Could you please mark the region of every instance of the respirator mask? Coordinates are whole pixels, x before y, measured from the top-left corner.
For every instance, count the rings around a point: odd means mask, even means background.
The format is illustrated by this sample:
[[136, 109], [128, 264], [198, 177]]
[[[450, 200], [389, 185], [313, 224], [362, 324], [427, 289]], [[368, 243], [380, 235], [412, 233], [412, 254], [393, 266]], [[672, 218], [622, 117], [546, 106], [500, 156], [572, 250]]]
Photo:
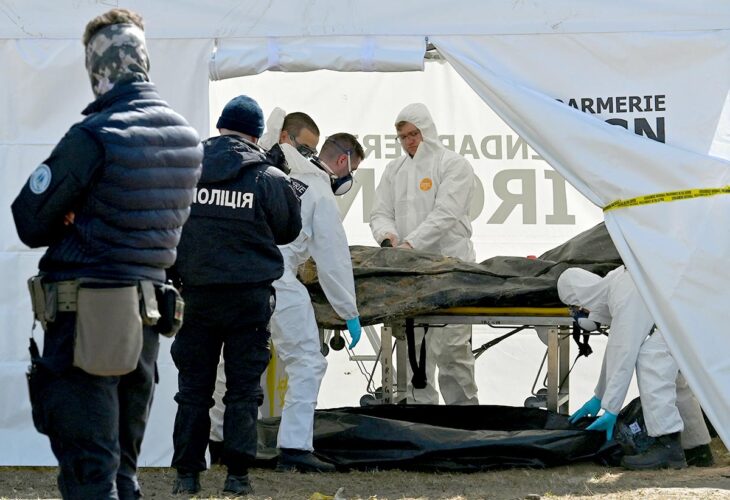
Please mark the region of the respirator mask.
[[589, 312], [586, 310], [577, 306], [570, 306], [570, 312], [575, 324], [577, 324], [580, 328], [582, 330], [586, 332], [591, 332], [596, 331], [600, 329], [601, 324], [588, 318]]
[[308, 160], [329, 175], [332, 191], [337, 197], [346, 194], [351, 189], [354, 182], [351, 165], [351, 152], [347, 151], [345, 154], [347, 154], [348, 172], [345, 176], [339, 177], [321, 160], [315, 156], [311, 156]]

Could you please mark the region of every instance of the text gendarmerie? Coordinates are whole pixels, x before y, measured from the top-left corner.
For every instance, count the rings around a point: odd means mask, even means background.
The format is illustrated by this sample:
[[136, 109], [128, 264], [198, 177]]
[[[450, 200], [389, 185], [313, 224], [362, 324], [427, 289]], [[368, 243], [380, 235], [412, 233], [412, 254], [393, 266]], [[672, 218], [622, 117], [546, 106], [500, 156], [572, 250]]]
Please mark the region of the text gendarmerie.
[[583, 112], [594, 114], [608, 113], [612, 114], [619, 113], [634, 113], [661, 112], [666, 111], [666, 95], [646, 95], [642, 96], [634, 95], [632, 96], [615, 96], [571, 98], [566, 100], [558, 99], [557, 100]]
[[[637, 134], [662, 143], [666, 142], [666, 118], [663, 114], [667, 109], [666, 94], [650, 94], [648, 95], [607, 96], [570, 98], [557, 100], [582, 112], [600, 116], [609, 124], [620, 126]], [[620, 115], [626, 113], [630, 116], [622, 117], [615, 116], [607, 119], [607, 115]]]

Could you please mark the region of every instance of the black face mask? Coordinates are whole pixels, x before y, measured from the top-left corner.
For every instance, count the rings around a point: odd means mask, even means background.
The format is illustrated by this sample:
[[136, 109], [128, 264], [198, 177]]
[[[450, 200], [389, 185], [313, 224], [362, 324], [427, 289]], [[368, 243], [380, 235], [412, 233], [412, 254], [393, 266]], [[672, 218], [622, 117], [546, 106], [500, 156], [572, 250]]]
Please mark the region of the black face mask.
[[351, 189], [354, 182], [354, 178], [350, 172], [346, 176], [338, 178], [330, 176], [331, 186], [332, 190], [335, 195], [340, 196], [346, 194]]
[[321, 160], [315, 156], [310, 156], [309, 161], [329, 175], [332, 191], [337, 197], [346, 194], [351, 188], [354, 182], [353, 176], [350, 172], [345, 176], [341, 177], [337, 177], [331, 169]]

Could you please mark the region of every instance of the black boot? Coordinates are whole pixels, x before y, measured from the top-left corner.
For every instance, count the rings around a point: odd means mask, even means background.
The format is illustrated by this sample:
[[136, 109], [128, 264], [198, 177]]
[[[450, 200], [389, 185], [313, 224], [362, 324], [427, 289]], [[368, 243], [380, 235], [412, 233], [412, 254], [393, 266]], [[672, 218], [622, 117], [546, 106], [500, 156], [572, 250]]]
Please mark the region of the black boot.
[[253, 488], [250, 482], [248, 474], [234, 475], [229, 473], [226, 478], [223, 491], [226, 493], [232, 493], [236, 495], [247, 495], [254, 492]]
[[656, 437], [654, 443], [643, 453], [636, 455], [624, 456], [621, 462], [622, 467], [632, 470], [646, 470], [670, 468], [677, 469], [687, 468], [687, 464], [680, 440], [680, 433], [677, 432]]
[[686, 461], [688, 466], [709, 467], [714, 465], [715, 461], [709, 444], [701, 445], [688, 449], [684, 450]]
[[199, 480], [199, 474], [196, 472], [189, 473], [185, 472], [178, 472], [172, 490], [172, 494], [194, 494], [200, 491], [201, 488]]
[[336, 470], [334, 465], [323, 461], [314, 456], [314, 454], [305, 450], [282, 448], [276, 469], [277, 472], [297, 471], [302, 472], [335, 472]]

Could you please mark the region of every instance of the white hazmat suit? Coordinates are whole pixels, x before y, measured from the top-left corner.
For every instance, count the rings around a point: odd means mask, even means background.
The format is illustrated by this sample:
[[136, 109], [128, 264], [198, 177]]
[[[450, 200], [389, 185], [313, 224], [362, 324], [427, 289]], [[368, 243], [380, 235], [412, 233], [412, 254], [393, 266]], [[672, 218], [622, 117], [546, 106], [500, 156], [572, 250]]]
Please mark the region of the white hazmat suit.
[[581, 307], [590, 311], [588, 318], [604, 325], [610, 325], [610, 332], [595, 395], [599, 399], [604, 410], [616, 414], [621, 410], [635, 367], [637, 371], [637, 377], [644, 418], [649, 435], [654, 437], [681, 431], [683, 448], [690, 448], [711, 442], [710, 437], [703, 419], [700, 407], [684, 378], [679, 372], [676, 364], [661, 333], [657, 331], [648, 336], [654, 325], [654, 321], [644, 303], [629, 273], [624, 266], [620, 266], [602, 278], [583, 269], [571, 268], [562, 273], [558, 281], [558, 292], [562, 302], [568, 305]]
[[699, 404], [674, 360], [660, 331], [656, 331], [642, 346], [637, 363], [637, 378], [645, 424], [649, 435], [655, 437], [681, 431], [681, 440], [682, 448], [689, 449], [710, 443], [711, 439]]
[[[419, 129], [422, 139], [414, 156], [406, 154], [390, 162], [386, 167], [377, 189], [370, 220], [370, 226], [374, 237], [380, 244], [390, 232], [398, 237], [399, 243], [408, 242], [414, 249], [459, 258], [465, 261], [475, 262], [475, 254], [471, 239], [472, 230], [468, 212], [475, 188], [475, 177], [471, 166], [465, 158], [445, 148], [439, 140], [435, 125], [426, 106], [418, 103], [406, 106], [396, 118], [396, 123], [409, 122]], [[438, 404], [438, 394], [433, 385], [436, 366], [439, 370], [439, 388], [446, 404], [478, 404], [477, 391], [474, 375], [474, 358], [471, 347], [471, 325], [455, 325], [444, 328], [430, 328], [426, 338], [427, 354], [426, 370], [428, 385], [423, 389], [413, 389], [409, 384], [408, 403]], [[418, 353], [423, 338], [423, 329], [416, 328], [416, 347]]]
[[298, 267], [311, 256], [316, 264], [319, 282], [330, 304], [338, 315], [346, 320], [358, 317], [353, 273], [348, 243], [328, 175], [302, 156], [289, 144], [281, 144], [291, 170], [290, 176], [308, 187], [301, 195], [302, 231], [293, 243], [280, 247], [285, 263], [284, 275], [274, 283], [277, 303], [271, 322], [272, 341], [288, 375], [288, 383], [278, 436], [278, 447], [312, 451], [313, 419], [320, 385], [328, 363], [321, 353], [319, 331], [309, 293], [306, 288], [296, 277]]
[[590, 311], [588, 318], [604, 325], [611, 325], [598, 383], [595, 389], [595, 396], [601, 400], [601, 408], [616, 415], [622, 408], [635, 368], [640, 347], [653, 327], [654, 323], [629, 274], [623, 265], [609, 273], [603, 278], [579, 268], [571, 268], [562, 273], [558, 281], [558, 293], [564, 304], [582, 307]]
[[[348, 241], [340, 219], [339, 211], [327, 174], [301, 155], [293, 146], [284, 143], [280, 145], [291, 171], [290, 175], [301, 198], [302, 229], [296, 241], [279, 248], [284, 260], [284, 275], [273, 283], [276, 293], [276, 307], [270, 323], [271, 337], [277, 354], [283, 365], [288, 379], [278, 434], [277, 447], [313, 451], [313, 420], [319, 389], [328, 364], [321, 352], [319, 331], [309, 293], [306, 288], [297, 278], [297, 268], [311, 256], [316, 264], [319, 282], [329, 302], [337, 314], [346, 321], [358, 317], [354, 280]], [[277, 107], [267, 121], [267, 132], [260, 140], [261, 147], [271, 147], [279, 137], [286, 113]], [[218, 415], [222, 415], [220, 398], [216, 397], [216, 406], [211, 411], [212, 430], [211, 437], [216, 440], [222, 440]], [[222, 372], [219, 366], [219, 387]]]

